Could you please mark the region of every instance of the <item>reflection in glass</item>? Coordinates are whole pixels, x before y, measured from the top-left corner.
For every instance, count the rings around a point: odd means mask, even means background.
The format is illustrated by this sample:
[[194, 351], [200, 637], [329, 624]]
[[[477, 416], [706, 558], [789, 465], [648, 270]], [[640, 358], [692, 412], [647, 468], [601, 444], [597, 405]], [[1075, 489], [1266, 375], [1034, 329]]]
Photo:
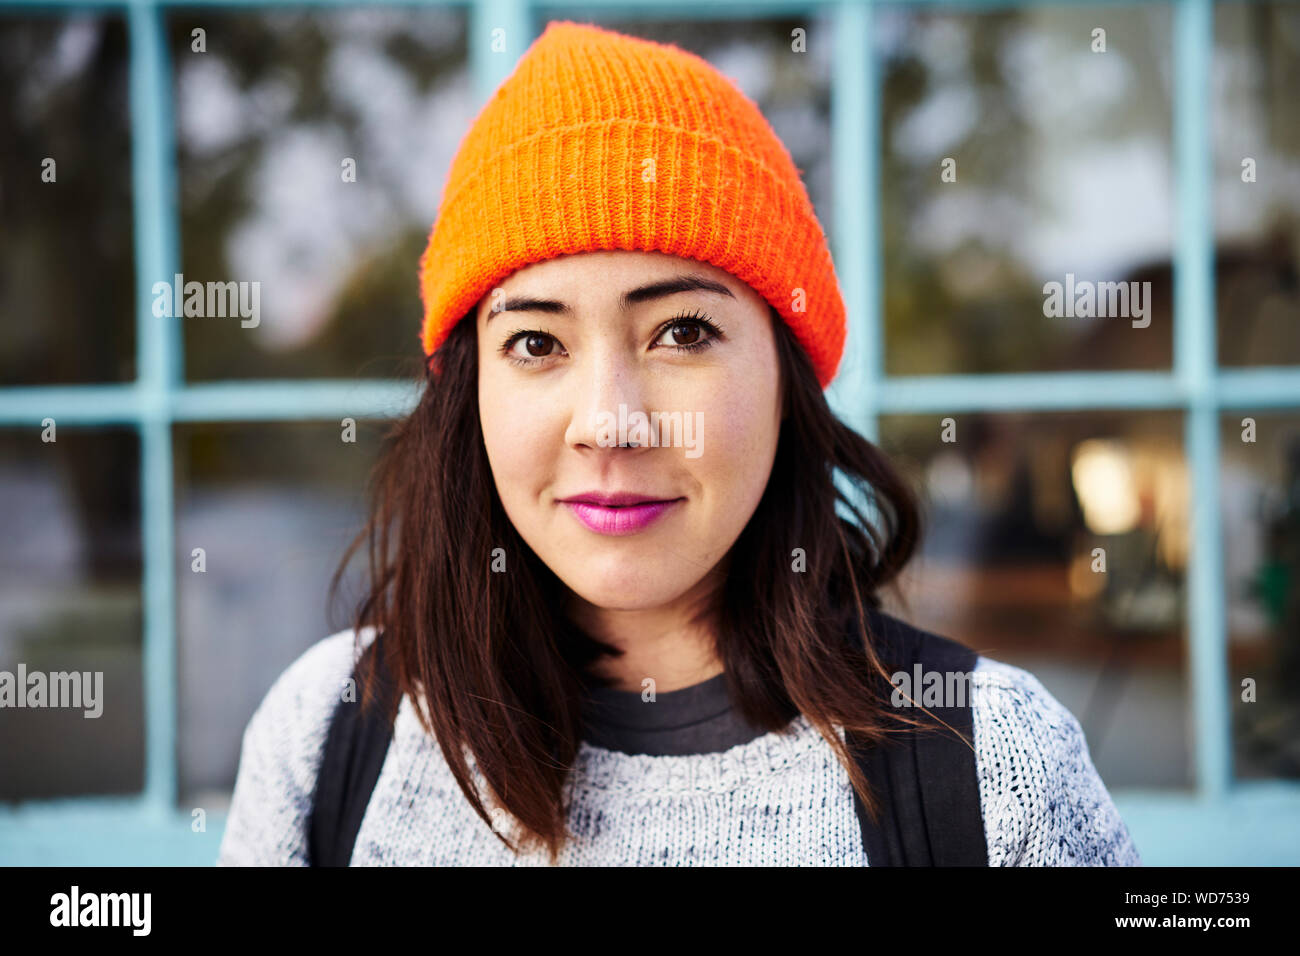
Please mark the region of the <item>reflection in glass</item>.
[[1230, 690], [1233, 696], [1234, 771], [1237, 778], [1300, 777], [1300, 639], [1300, 415], [1295, 412], [1263, 414], [1244, 412], [1222, 416], [1222, 488], [1228, 625]]
[[0, 385], [68, 384], [130, 380], [135, 374], [134, 286], [130, 122], [127, 101], [128, 47], [123, 17], [94, 14], [23, 17], [0, 12], [0, 236]]
[[1218, 3], [1215, 7], [1215, 41], [1213, 83], [1214, 109], [1216, 273], [1219, 361], [1225, 365], [1271, 365], [1300, 363], [1300, 114], [1295, 101], [1300, 86], [1300, 6], [1293, 3]]
[[465, 13], [459, 9], [367, 9], [240, 12], [176, 9], [168, 17], [175, 80], [184, 282], [259, 282], [259, 313], [255, 320], [217, 315], [182, 318], [188, 379], [273, 377], [386, 377], [420, 370], [418, 261], [436, 214], [443, 176], [475, 110], [465, 60]]
[[89, 795], [138, 793], [143, 787], [144, 749], [142, 670], [141, 544], [138, 477], [139, 455], [137, 434], [127, 429], [89, 430], [57, 425], [49, 442], [40, 428], [0, 430], [0, 500], [5, 504], [4, 533], [0, 538], [0, 670], [18, 677], [20, 666], [28, 679], [27, 695], [43, 680], [49, 695], [54, 674], [81, 674], [77, 687], [96, 696], [95, 707], [49, 707], [12, 707], [0, 712], [0, 802]]
[[[881, 7], [874, 20], [883, 81], [880, 194], [885, 278], [886, 372], [897, 375], [1089, 369], [1166, 369], [1171, 363], [1171, 263], [1174, 209], [1171, 140], [1171, 6], [1086, 6], [1071, 4], [956, 13], [911, 7]], [[1082, 302], [1084, 282], [1094, 287], [1096, 305], [1049, 314], [1048, 282], [1080, 286], [1071, 300]], [[1125, 283], [1107, 291], [1102, 309], [1099, 283]]]
[[1096, 765], [1109, 786], [1191, 786], [1184, 610], [1189, 521], [1188, 486], [1177, 415], [1168, 413], [1055, 413], [1026, 415], [892, 416], [881, 418], [881, 445], [909, 474], [925, 500], [925, 537], [919, 558], [905, 571], [901, 598], [891, 598], [893, 610], [915, 624], [960, 641], [992, 658], [1028, 669], [1081, 721]]
[[[213, 806], [227, 799], [233, 786], [243, 728], [277, 676], [310, 645], [347, 626], [361, 585], [355, 575], [345, 578], [337, 606], [327, 604], [329, 580], [350, 540], [362, 528], [367, 477], [380, 449], [386, 423], [355, 421], [355, 441], [347, 441], [347, 426], [336, 423], [183, 425], [175, 429], [178, 585], [180, 793], [196, 805]], [[360, 570], [365, 561], [362, 555], [349, 568]]]

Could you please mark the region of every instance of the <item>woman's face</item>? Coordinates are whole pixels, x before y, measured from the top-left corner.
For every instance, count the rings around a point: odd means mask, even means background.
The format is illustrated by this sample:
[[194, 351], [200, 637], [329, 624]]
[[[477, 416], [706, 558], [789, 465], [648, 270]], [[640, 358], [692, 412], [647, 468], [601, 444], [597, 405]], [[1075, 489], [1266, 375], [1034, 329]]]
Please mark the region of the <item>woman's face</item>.
[[477, 304], [480, 421], [497, 492], [514, 527], [545, 564], [580, 598], [603, 609], [638, 610], [657, 608], [696, 593], [739, 536], [762, 496], [775, 457], [781, 417], [778, 362], [768, 303], [751, 288], [726, 271], [694, 260], [654, 252], [600, 251], [548, 259], [516, 271]]

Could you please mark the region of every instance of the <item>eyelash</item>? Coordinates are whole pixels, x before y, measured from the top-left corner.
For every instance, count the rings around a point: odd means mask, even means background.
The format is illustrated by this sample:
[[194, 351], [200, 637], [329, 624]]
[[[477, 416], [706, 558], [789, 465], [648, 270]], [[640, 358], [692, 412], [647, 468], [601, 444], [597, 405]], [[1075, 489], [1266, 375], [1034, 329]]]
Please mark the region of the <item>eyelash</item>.
[[[710, 333], [710, 337], [694, 343], [671, 346], [675, 350], [685, 352], [693, 352], [711, 347], [716, 339], [723, 335], [723, 329], [699, 309], [689, 312], [685, 312], [669, 320], [659, 327], [655, 334], [656, 341], [676, 325], [694, 323], [704, 328]], [[510, 333], [500, 349], [504, 357], [516, 367], [531, 367], [553, 356], [523, 358], [511, 354], [511, 348], [522, 337], [538, 334], [549, 336], [558, 343], [556, 337], [544, 329], [516, 329]]]

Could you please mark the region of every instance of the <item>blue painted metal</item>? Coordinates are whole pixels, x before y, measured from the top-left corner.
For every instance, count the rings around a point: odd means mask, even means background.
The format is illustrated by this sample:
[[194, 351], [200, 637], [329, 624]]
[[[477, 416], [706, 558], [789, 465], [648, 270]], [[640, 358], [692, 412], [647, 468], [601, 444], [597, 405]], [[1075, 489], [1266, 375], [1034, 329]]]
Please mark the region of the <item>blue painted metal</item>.
[[479, 102], [484, 103], [511, 71], [533, 38], [532, 26], [526, 0], [483, 0], [472, 7], [469, 20], [468, 57]]
[[191, 386], [173, 396], [173, 418], [177, 421], [217, 421], [338, 420], [344, 417], [363, 418], [393, 418], [402, 416], [414, 408], [419, 398], [421, 383], [413, 380], [394, 382], [269, 381], [243, 384], [229, 383]]
[[108, 10], [125, 11], [133, 7], [163, 9], [198, 7], [203, 8], [238, 8], [262, 10], [289, 8], [332, 7], [336, 8], [381, 7], [469, 7], [474, 0], [276, 0], [268, 3], [264, 0], [5, 0], [0, 5], [0, 13], [10, 10], [21, 11], [24, 16], [36, 11], [51, 10], [64, 17], [80, 10], [103, 12]]
[[884, 378], [880, 386], [879, 408], [885, 413], [906, 413], [911, 412], [950, 413], [974, 411], [1170, 408], [1179, 407], [1183, 399], [1176, 380], [1166, 373], [1119, 372], [1093, 373], [1079, 372], [897, 377]]
[[[418, 381], [370, 381], [252, 380], [248, 381], [189, 385], [166, 393], [166, 417], [173, 422], [216, 421], [334, 420], [349, 416], [360, 419], [390, 418], [410, 412], [418, 399], [421, 385]], [[0, 389], [0, 425], [38, 426], [44, 417], [52, 417], [61, 425], [84, 426], [139, 423], [150, 414], [148, 393], [137, 384], [95, 386], [43, 386]]]
[[[834, 18], [835, 52], [832, 81], [831, 143], [836, 209], [830, 242], [847, 316], [848, 329], [845, 350], [836, 379], [827, 391], [827, 400], [836, 414], [870, 440], [878, 440], [876, 397], [880, 370], [879, 353], [880, 304], [881, 300], [877, 197], [878, 159], [870, 138], [877, 128], [870, 4], [843, 2], [836, 8]], [[842, 494], [872, 525], [881, 519], [872, 496], [854, 487], [837, 471], [835, 481]], [[846, 506], [836, 504], [842, 518], [853, 520]]]
[[137, 422], [144, 413], [140, 387], [135, 384], [113, 385], [29, 386], [0, 388], [0, 425], [38, 427], [44, 417], [51, 417], [59, 424], [128, 424]]
[[42, 866], [59, 865], [96, 866], [176, 865], [205, 867], [215, 862], [226, 820], [225, 807], [171, 809], [162, 813], [139, 799], [103, 798], [43, 802], [0, 811], [0, 865]]
[[[532, 19], [582, 19], [586, 17], [607, 21], [627, 18], [646, 19], [681, 18], [771, 18], [795, 16], [831, 10], [850, 0], [710, 0], [706, 3], [678, 0], [529, 0]], [[471, 9], [489, 0], [394, 0], [213, 0], [4, 0], [0, 10], [35, 11], [52, 10], [63, 16], [77, 10], [124, 10], [133, 6], [172, 8], [242, 8], [263, 9], [282, 8], [435, 7]], [[880, 6], [931, 8], [938, 12], [962, 12], [979, 13], [1055, 7], [1078, 7], [1098, 8], [1135, 6], [1134, 0], [888, 0]], [[1251, 3], [1259, 0], [1217, 0], [1223, 4]], [[1149, 4], [1154, 0], [1138, 0]]]
[[[491, 94], [547, 19], [620, 17], [833, 15], [836, 27], [832, 128], [838, 214], [832, 241], [851, 323], [850, 352], [830, 397], [842, 415], [874, 439], [880, 414], [1019, 410], [1182, 409], [1193, 504], [1188, 619], [1197, 765], [1195, 793], [1116, 791], [1115, 798], [1148, 864], [1295, 864], [1300, 843], [1300, 784], [1285, 781], [1232, 784], [1219, 476], [1220, 413], [1300, 408], [1300, 367], [1220, 369], [1216, 364], [1208, 79], [1213, 49], [1212, 0], [1176, 0], [1174, 12], [1174, 145], [1179, 231], [1175, 253], [1174, 365], [1171, 371], [914, 377], [884, 376], [879, 190], [880, 76], [871, 48], [872, 0], [714, 0], [707, 4], [669, 0], [590, 0], [577, 6], [557, 0], [483, 0], [473, 3], [420, 0], [184, 0], [165, 6], [469, 6], [470, 60], [480, 100]], [[139, 798], [59, 800], [0, 809], [0, 863], [200, 863], [214, 859], [224, 820], [214, 812], [205, 831], [195, 832], [189, 810], [176, 808], [176, 634], [171, 426], [180, 421], [262, 421], [396, 417], [410, 410], [418, 396], [418, 383], [378, 381], [290, 381], [183, 384], [180, 323], [151, 316], [151, 283], [179, 271], [173, 119], [164, 7], [155, 0], [19, 0], [2, 4], [3, 11], [65, 15], [75, 9], [124, 11], [130, 28], [138, 379], [130, 384], [0, 388], [0, 424], [36, 428], [45, 416], [73, 426], [136, 425], [141, 437], [145, 612], [146, 784]], [[1060, 5], [1059, 0], [901, 0], [896, 4], [971, 11]], [[492, 29], [504, 29], [504, 50], [491, 50]]]
[[797, 0], [726, 0], [693, 3], [689, 0], [580, 0], [574, 3], [563, 0], [541, 0], [531, 4], [541, 20], [560, 19], [583, 21], [615, 22], [626, 19], [648, 20], [719, 19], [737, 18], [749, 20], [834, 13], [843, 0], [814, 0], [808, 3]]
[[878, 118], [873, 66], [870, 4], [844, 2], [834, 12], [835, 52], [832, 82], [832, 166], [836, 204], [831, 241], [836, 270], [847, 312], [849, 329], [841, 369], [827, 392], [828, 401], [841, 417], [873, 441], [877, 438], [875, 399], [880, 374], [881, 282], [877, 186], [879, 163], [871, 138], [877, 129]]
[[1300, 367], [1261, 367], [1245, 369], [1231, 369], [1221, 370], [1216, 377], [1215, 397], [1220, 408], [1265, 409], [1300, 408]]
[[1174, 151], [1179, 226], [1174, 258], [1174, 369], [1189, 403], [1184, 429], [1191, 488], [1191, 544], [1186, 593], [1197, 784], [1202, 798], [1222, 797], [1231, 784], [1230, 692], [1226, 656], [1226, 610], [1219, 481], [1219, 425], [1214, 373], [1217, 360], [1214, 297], [1212, 141], [1209, 126], [1209, 78], [1213, 55], [1213, 9], [1211, 0], [1181, 0], [1174, 13]]
[[[1052, 411], [1118, 409], [1182, 409], [1189, 404], [1186, 384], [1167, 372], [1077, 372], [898, 377], [883, 377], [873, 386], [869, 380], [861, 387], [870, 394], [857, 403], [868, 415], [984, 411]], [[418, 398], [419, 382], [372, 380], [251, 380], [189, 385], [168, 393], [168, 415], [174, 421], [334, 420], [346, 416], [370, 419], [395, 417], [411, 409]], [[136, 384], [114, 385], [0, 387], [0, 426], [37, 426], [45, 416], [52, 417], [62, 425], [135, 424], [145, 415], [146, 401]], [[1215, 404], [1222, 410], [1279, 411], [1300, 407], [1300, 367], [1223, 370], [1214, 377]]]
[[140, 405], [141, 491], [144, 591], [143, 681], [146, 746], [144, 801], [159, 816], [172, 812], [177, 787], [176, 622], [171, 428], [168, 418], [168, 393], [180, 379], [180, 323], [152, 315], [152, 285], [179, 272], [171, 78], [164, 15], [159, 7], [136, 5], [129, 8], [131, 121], [133, 145], [133, 195], [137, 301], [137, 382]]
[[[688, 0], [582, 0], [578, 3], [567, 0], [534, 0], [534, 7], [553, 18], [581, 19], [587, 16], [604, 21], [632, 18], [638, 19], [732, 17], [743, 17], [748, 19], [792, 17], [832, 10], [846, 2], [855, 4], [858, 0], [811, 0], [805, 3], [794, 0], [711, 0], [707, 3], [693, 3]], [[931, 8], [934, 12], [983, 13], [1049, 7], [1133, 7], [1133, 0], [879, 0], [878, 6]]]
[[1300, 792], [1294, 783], [1270, 782], [1243, 783], [1219, 797], [1163, 791], [1134, 791], [1114, 793], [1115, 804], [1131, 833], [1146, 866], [1295, 866], [1300, 842], [1300, 813], [1296, 813]]

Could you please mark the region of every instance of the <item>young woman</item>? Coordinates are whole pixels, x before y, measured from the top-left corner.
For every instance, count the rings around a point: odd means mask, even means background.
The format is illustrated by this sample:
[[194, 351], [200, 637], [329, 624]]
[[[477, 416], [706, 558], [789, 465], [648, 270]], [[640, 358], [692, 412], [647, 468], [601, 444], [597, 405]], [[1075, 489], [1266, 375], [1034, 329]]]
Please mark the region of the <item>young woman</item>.
[[[352, 628], [316, 643], [279, 677], [247, 727], [220, 864], [305, 864], [326, 739], [364, 649], [394, 684], [392, 737], [350, 849], [351, 864], [746, 864], [870, 865], [854, 801], [876, 811], [883, 791], [850, 756], [844, 732], [871, 743], [916, 730], [918, 710], [900, 707], [880, 647], [880, 590], [896, 578], [918, 540], [917, 503], [877, 448], [836, 419], [822, 394], [841, 361], [845, 312], [824, 235], [791, 159], [755, 106], [704, 61], [682, 51], [582, 24], [552, 22], [482, 112], [456, 155], [421, 269], [427, 375], [422, 401], [397, 429], [378, 471], [369, 540], [371, 587]], [[989, 865], [1138, 865], [1136, 849], [1092, 763], [1078, 722], [1027, 672], [981, 656], [970, 676], [970, 721], [982, 832], [976, 835]], [[360, 706], [370, 706], [371, 682], [361, 679]]]

